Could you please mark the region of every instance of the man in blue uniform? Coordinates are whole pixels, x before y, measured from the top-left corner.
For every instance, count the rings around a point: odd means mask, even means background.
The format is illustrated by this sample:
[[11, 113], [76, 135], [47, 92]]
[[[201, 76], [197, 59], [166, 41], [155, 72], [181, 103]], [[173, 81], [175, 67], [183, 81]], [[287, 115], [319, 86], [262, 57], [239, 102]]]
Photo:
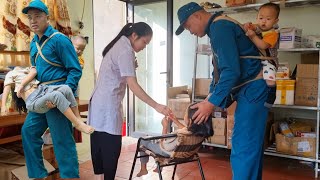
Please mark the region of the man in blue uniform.
[[[228, 104], [228, 97], [232, 91], [234, 99], [238, 102], [235, 114], [235, 122], [232, 140], [231, 162], [234, 180], [255, 180], [262, 179], [263, 147], [263, 142], [267, 115], [269, 109], [264, 106], [269, 89], [264, 81], [261, 77], [261, 63], [259, 60], [240, 58], [240, 56], [259, 56], [258, 50], [246, 35], [239, 25], [233, 22], [231, 18], [227, 19], [220, 13], [211, 14], [205, 11], [197, 3], [191, 2], [181, 7], [178, 11], [178, 16], [180, 23], [175, 35], [179, 35], [185, 28], [192, 34], [201, 37], [207, 35], [210, 39], [211, 47], [216, 60], [212, 62], [216, 66], [213, 73], [216, 78], [216, 83], [212, 82], [208, 98], [194, 106], [199, 108], [194, 117], [198, 123], [203, 122], [212, 112], [215, 106], [225, 108]], [[241, 85], [237, 89], [233, 87]]]
[[[69, 38], [62, 34], [57, 32], [53, 27], [49, 25], [48, 13], [48, 9], [42, 1], [38, 0], [33, 0], [22, 12], [28, 16], [31, 30], [35, 33], [30, 45], [30, 54], [31, 64], [36, 67], [37, 73], [37, 79], [42, 83], [50, 85], [67, 84], [74, 92], [77, 88], [78, 82], [82, 74], [81, 68], [74, 48]], [[73, 131], [72, 124], [58, 109], [54, 108], [45, 114], [40, 114], [29, 112], [22, 128], [22, 137], [24, 152], [27, 164], [28, 174], [29, 178], [42, 178], [47, 177], [48, 173], [44, 166], [42, 154], [42, 149], [43, 141], [41, 136], [49, 126], [53, 141], [54, 149], [54, 153], [58, 162], [61, 178], [79, 178], [78, 161], [77, 154], [74, 140], [72, 134]]]

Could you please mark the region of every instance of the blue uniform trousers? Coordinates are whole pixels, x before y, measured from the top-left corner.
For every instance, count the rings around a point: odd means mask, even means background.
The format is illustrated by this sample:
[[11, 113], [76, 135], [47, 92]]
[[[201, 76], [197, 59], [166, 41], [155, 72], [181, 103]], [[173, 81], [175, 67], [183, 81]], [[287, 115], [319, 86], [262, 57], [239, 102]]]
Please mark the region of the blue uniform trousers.
[[29, 178], [40, 178], [47, 177], [47, 171], [44, 166], [42, 153], [42, 149], [43, 141], [41, 137], [48, 126], [50, 129], [54, 147], [54, 153], [58, 163], [61, 178], [79, 178], [79, 168], [77, 153], [73, 136], [73, 131], [72, 126], [69, 120], [56, 108], [49, 110], [46, 114], [40, 114], [32, 112], [29, 112], [22, 128], [22, 141], [23, 145], [24, 153], [27, 154], [26, 159], [27, 167]]
[[267, 96], [269, 89], [266, 84], [265, 80], [258, 80], [248, 84], [241, 88], [237, 94], [234, 96], [237, 101], [237, 106], [235, 114], [235, 120], [234, 129], [232, 137], [231, 163], [233, 174], [233, 180], [261, 180], [262, 178], [263, 148], [266, 123], [267, 118], [269, 109], [264, 106]]

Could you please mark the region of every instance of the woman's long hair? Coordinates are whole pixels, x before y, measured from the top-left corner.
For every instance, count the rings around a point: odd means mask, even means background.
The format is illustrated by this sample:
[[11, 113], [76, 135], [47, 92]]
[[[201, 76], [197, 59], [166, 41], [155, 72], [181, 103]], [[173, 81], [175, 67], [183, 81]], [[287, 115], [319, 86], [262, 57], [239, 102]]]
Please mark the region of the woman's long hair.
[[146, 36], [153, 35], [153, 32], [150, 26], [147, 24], [143, 22], [139, 22], [137, 23], [129, 23], [125, 25], [119, 33], [104, 49], [102, 53], [103, 58], [104, 57], [114, 45], [121, 37], [121, 36], [125, 36], [128, 37], [132, 35], [132, 33], [136, 33], [138, 37], [139, 38], [143, 36]]
[[27, 110], [26, 105], [23, 99], [21, 98], [19, 98], [17, 97], [17, 93], [15, 91], [14, 93], [14, 89], [12, 85], [11, 91], [12, 99], [13, 104], [14, 102], [15, 110], [17, 110], [21, 115], [21, 112], [27, 113]]

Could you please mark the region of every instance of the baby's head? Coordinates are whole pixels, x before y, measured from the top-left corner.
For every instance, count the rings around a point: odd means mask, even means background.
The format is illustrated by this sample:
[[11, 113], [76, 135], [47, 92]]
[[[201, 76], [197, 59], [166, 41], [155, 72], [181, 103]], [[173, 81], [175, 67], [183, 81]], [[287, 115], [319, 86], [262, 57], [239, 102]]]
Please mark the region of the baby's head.
[[198, 124], [194, 123], [194, 119], [192, 119], [192, 117], [198, 109], [199, 108], [191, 109], [192, 108], [190, 107], [197, 103], [192, 103], [187, 109], [187, 111], [184, 118], [185, 122], [187, 125], [188, 130], [192, 132], [193, 134], [197, 136], [201, 136], [206, 138], [212, 136], [213, 134], [212, 120], [212, 116], [210, 115], [207, 120], [207, 121], [200, 124]]
[[272, 3], [265, 3], [267, 4], [263, 4], [259, 9], [259, 11], [257, 17], [257, 21], [259, 28], [263, 31], [267, 31], [273, 29], [276, 24], [278, 23], [279, 19], [278, 19], [280, 11], [280, 9], [279, 5]]
[[80, 36], [81, 35], [77, 35], [72, 37], [71, 36], [71, 40], [76, 52], [78, 56], [81, 56], [88, 42], [87, 41], [86, 37]]

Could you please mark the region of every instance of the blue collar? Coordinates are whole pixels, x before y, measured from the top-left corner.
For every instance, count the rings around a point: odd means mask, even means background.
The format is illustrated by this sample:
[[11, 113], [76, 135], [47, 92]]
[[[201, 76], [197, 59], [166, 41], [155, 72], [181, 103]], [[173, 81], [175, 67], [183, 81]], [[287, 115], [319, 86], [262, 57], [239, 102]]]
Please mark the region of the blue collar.
[[223, 12], [217, 12], [213, 14], [208, 21], [207, 25], [205, 29], [206, 34], [209, 35], [210, 31], [210, 26], [212, 22], [213, 22], [215, 18], [221, 15], [222, 15]]
[[41, 39], [39, 41], [39, 36], [37, 35], [34, 36], [34, 41], [38, 42], [42, 39], [46, 39], [55, 32], [53, 27], [50, 25], [46, 28], [46, 29]]

